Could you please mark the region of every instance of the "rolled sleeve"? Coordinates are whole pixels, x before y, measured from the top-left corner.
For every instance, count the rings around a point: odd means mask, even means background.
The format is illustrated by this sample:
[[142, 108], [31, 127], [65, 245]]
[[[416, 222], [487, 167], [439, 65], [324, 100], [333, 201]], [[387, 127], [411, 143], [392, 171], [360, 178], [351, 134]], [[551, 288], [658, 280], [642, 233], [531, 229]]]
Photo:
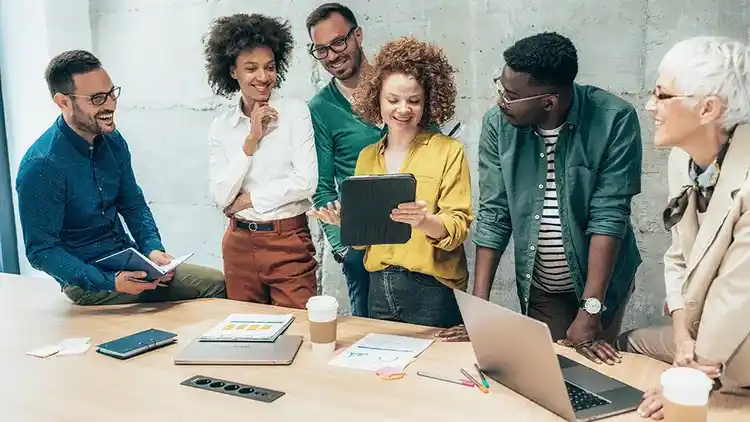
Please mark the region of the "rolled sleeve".
[[467, 238], [472, 219], [471, 200], [471, 184], [468, 163], [463, 147], [459, 145], [450, 159], [442, 178], [437, 206], [438, 210], [436, 215], [440, 218], [448, 234], [440, 240], [429, 239], [435, 248], [451, 251], [459, 247]]
[[478, 148], [479, 199], [476, 220], [472, 232], [472, 240], [475, 245], [493, 249], [503, 252], [506, 248], [512, 234], [512, 227], [506, 188], [503, 178], [498, 145], [498, 133], [496, 123], [496, 112], [489, 111], [484, 117]]
[[590, 219], [586, 233], [590, 236], [594, 234], [612, 236], [620, 239], [624, 238], [630, 225], [631, 207], [632, 198], [641, 192], [642, 153], [642, 146], [640, 125], [635, 110], [631, 108], [629, 112], [614, 125], [612, 139], [602, 166], [599, 170], [598, 181], [590, 203]]

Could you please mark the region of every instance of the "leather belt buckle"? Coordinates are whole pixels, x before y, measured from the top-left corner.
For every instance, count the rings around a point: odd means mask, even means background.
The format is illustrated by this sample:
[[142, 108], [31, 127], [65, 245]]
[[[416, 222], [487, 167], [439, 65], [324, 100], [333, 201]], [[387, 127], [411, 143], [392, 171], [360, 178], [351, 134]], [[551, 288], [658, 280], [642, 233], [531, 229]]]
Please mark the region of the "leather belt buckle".
[[253, 232], [257, 231], [258, 227], [257, 223], [255, 222], [248, 222], [247, 225], [248, 230], [249, 230]]

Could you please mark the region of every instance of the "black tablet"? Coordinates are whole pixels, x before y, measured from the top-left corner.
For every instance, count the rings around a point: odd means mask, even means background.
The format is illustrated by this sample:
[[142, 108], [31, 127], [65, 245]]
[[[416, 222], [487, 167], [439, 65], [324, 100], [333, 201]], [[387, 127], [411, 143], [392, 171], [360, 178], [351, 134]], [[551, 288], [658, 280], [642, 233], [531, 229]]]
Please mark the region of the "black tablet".
[[346, 246], [364, 246], [388, 244], [402, 244], [408, 242], [411, 236], [411, 226], [405, 223], [396, 222], [391, 219], [391, 213], [399, 204], [407, 202], [414, 202], [416, 194], [416, 179], [413, 174], [402, 173], [379, 175], [353, 176], [343, 181], [340, 187], [341, 205], [341, 243]]

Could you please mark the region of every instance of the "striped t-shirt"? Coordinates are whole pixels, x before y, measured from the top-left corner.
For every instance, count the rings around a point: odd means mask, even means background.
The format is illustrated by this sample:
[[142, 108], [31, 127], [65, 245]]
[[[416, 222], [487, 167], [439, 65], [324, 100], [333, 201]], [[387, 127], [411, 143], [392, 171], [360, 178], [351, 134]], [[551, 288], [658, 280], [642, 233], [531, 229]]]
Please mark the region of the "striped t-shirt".
[[564, 252], [559, 213], [555, 177], [555, 148], [560, 128], [550, 130], [537, 129], [538, 134], [544, 139], [546, 148], [547, 168], [547, 177], [545, 193], [543, 214], [541, 220], [533, 280], [534, 286], [551, 293], [573, 292], [573, 285], [569, 269]]

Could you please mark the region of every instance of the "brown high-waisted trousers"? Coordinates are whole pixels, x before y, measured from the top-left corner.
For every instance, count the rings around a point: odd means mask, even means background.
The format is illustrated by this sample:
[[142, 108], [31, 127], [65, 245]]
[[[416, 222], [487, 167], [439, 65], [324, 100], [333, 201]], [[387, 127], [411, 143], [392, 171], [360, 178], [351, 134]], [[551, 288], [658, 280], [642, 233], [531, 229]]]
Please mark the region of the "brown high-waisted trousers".
[[232, 218], [223, 238], [222, 244], [223, 260], [226, 283], [227, 298], [236, 300], [270, 304], [278, 306], [303, 309], [308, 298], [316, 294], [317, 290], [316, 274], [318, 265], [315, 256], [315, 247], [311, 237], [306, 215], [302, 214], [296, 217], [266, 222], [249, 222]]

